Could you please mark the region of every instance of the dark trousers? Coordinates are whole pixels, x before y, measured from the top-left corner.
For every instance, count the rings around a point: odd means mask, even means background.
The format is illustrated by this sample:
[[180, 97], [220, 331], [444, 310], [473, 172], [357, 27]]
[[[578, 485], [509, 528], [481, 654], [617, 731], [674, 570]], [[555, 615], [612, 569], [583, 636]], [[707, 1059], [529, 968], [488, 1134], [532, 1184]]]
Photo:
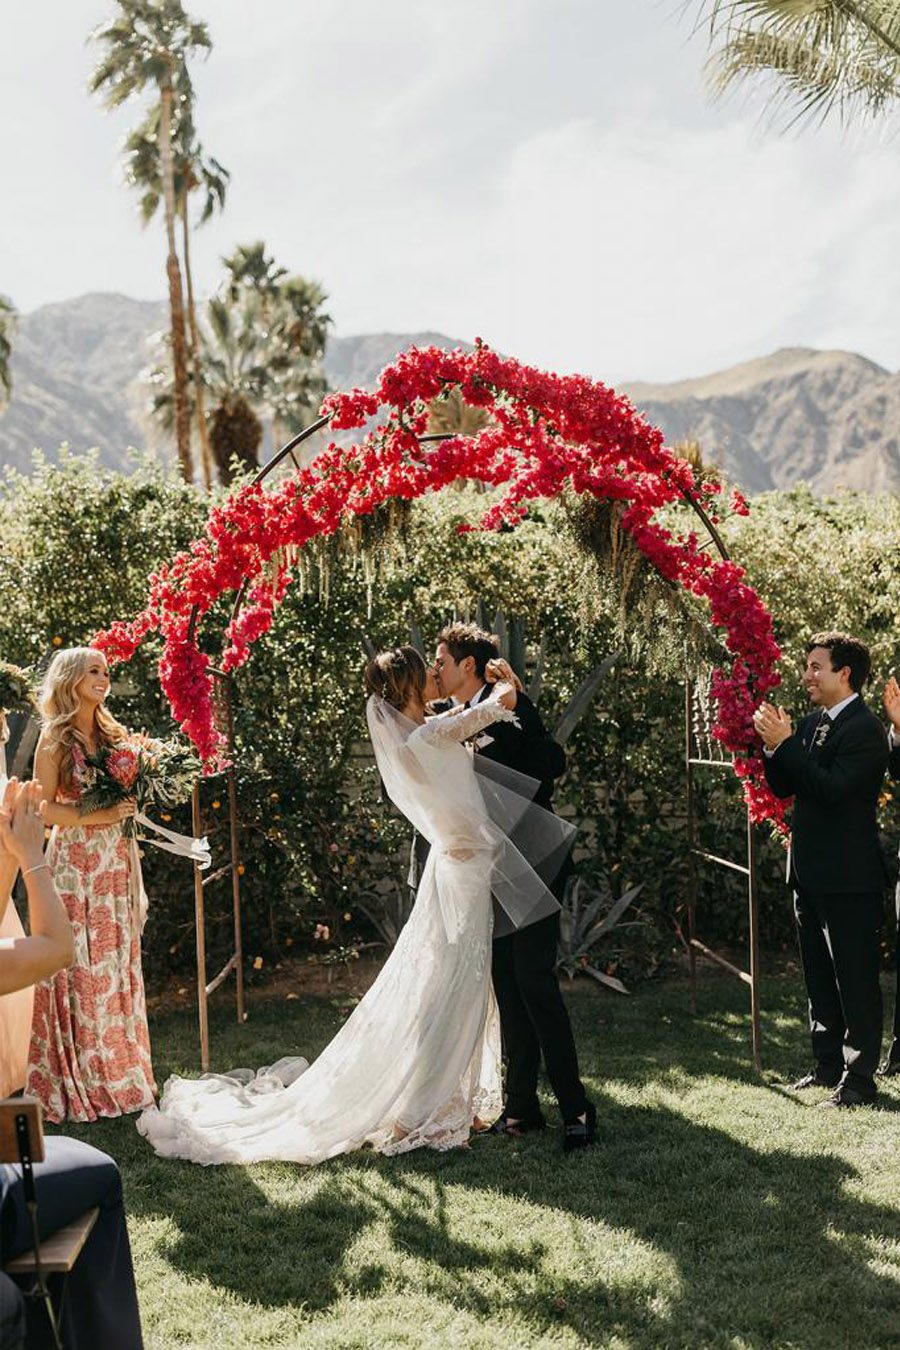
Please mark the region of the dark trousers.
[[[80, 1141], [56, 1136], [46, 1139], [46, 1160], [34, 1167], [40, 1236], [46, 1237], [94, 1206], [100, 1207], [98, 1219], [64, 1286], [60, 1276], [51, 1276], [49, 1282], [56, 1306], [63, 1297], [63, 1339], [67, 1350], [142, 1350], [142, 1337], [130, 1246], [127, 1232], [120, 1174], [111, 1157]], [[0, 1166], [0, 1190], [3, 1258], [7, 1260], [32, 1247], [32, 1233], [24, 1201], [20, 1169]], [[45, 1310], [36, 1301], [28, 1300], [28, 1350], [52, 1345]]]
[[584, 1113], [588, 1101], [580, 1079], [574, 1037], [555, 971], [559, 929], [558, 913], [493, 941], [492, 978], [499, 1009], [507, 1068], [506, 1112], [517, 1119], [538, 1113], [537, 1085], [541, 1059], [565, 1121]]
[[879, 1060], [882, 1032], [882, 1004], [879, 977], [879, 937], [882, 920], [882, 897], [880, 893], [822, 894], [797, 889], [794, 894], [799, 943], [809, 1003], [809, 1021], [814, 1059], [823, 1077], [837, 1082], [842, 1079], [867, 1097], [875, 1094], [874, 1073]]
[[0, 1347], [4, 1350], [24, 1350], [26, 1329], [25, 1300], [20, 1289], [4, 1274], [0, 1271]]

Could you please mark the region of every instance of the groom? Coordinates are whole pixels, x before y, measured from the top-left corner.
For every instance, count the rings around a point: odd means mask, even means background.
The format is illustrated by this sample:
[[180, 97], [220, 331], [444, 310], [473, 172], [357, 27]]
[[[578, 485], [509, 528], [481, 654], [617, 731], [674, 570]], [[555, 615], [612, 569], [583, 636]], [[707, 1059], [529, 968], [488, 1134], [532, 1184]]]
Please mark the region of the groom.
[[[556, 913], [493, 941], [492, 975], [507, 1062], [506, 1105], [492, 1131], [513, 1136], [546, 1127], [537, 1096], [538, 1074], [542, 1058], [564, 1122], [563, 1144], [566, 1152], [593, 1144], [596, 1124], [596, 1108], [588, 1101], [580, 1077], [572, 1028], [555, 973], [560, 916]], [[518, 723], [496, 723], [475, 743], [476, 752], [540, 781], [534, 803], [552, 811], [553, 781], [564, 773], [567, 761], [562, 747], [550, 737], [533, 703], [523, 691], [518, 693], [515, 712]], [[485, 674], [487, 663], [499, 657], [498, 640], [474, 624], [454, 623], [438, 634], [435, 670], [443, 695], [471, 707], [490, 693]], [[565, 882], [565, 867], [550, 889], [561, 893]]]
[[860, 694], [871, 672], [869, 650], [862, 641], [840, 632], [823, 632], [808, 639], [803, 681], [814, 709], [794, 732], [787, 712], [764, 702], [753, 718], [766, 752], [765, 773], [769, 786], [779, 798], [794, 796], [789, 880], [793, 890], [800, 950], [809, 1003], [809, 1019], [815, 1067], [793, 1086], [797, 1089], [822, 1086], [835, 1089], [822, 1106], [843, 1108], [871, 1104], [876, 1097], [875, 1075], [882, 1035], [879, 938], [885, 873], [877, 825], [877, 805], [889, 753], [882, 722], [867, 708]]

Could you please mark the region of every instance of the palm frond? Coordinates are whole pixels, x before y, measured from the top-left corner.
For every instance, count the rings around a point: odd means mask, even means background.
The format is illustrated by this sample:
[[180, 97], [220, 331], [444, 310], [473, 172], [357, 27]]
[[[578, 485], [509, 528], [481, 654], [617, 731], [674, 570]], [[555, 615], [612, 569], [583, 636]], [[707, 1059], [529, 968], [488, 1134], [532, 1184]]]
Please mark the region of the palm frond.
[[771, 75], [774, 86], [770, 109], [777, 115], [788, 112], [790, 123], [805, 120], [821, 121], [834, 113], [844, 124], [856, 118], [877, 118], [896, 107], [900, 93], [900, 0], [712, 0], [701, 6], [714, 48], [707, 69], [716, 94], [759, 75]]

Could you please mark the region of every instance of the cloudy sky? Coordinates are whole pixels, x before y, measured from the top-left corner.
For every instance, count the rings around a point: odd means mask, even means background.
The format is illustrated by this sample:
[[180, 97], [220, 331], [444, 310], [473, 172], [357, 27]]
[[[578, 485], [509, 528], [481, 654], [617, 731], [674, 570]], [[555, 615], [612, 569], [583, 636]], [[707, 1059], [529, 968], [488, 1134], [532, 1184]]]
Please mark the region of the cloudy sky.
[[[682, 0], [391, 0], [254, 0], [188, 0], [188, 11], [209, 24], [215, 49], [196, 69], [198, 129], [207, 148], [233, 173], [226, 213], [195, 237], [196, 271], [203, 292], [216, 288], [223, 252], [261, 236], [282, 265], [323, 281], [338, 333], [435, 329], [469, 340], [477, 334], [509, 353], [561, 371], [579, 370], [608, 379], [680, 379], [791, 345], [852, 348], [895, 370], [900, 364], [900, 145], [871, 130], [844, 137], [835, 128], [782, 136], [761, 121], [759, 100], [710, 104], [703, 86], [704, 43], [681, 13]], [[0, 215], [0, 287], [23, 311], [98, 289], [155, 299], [165, 295], [162, 231], [141, 228], [118, 161], [122, 134], [140, 118], [137, 105], [109, 115], [85, 91], [93, 55], [84, 37], [112, 8], [110, 0], [49, 0], [43, 5], [9, 7], [0, 57], [3, 199]]]

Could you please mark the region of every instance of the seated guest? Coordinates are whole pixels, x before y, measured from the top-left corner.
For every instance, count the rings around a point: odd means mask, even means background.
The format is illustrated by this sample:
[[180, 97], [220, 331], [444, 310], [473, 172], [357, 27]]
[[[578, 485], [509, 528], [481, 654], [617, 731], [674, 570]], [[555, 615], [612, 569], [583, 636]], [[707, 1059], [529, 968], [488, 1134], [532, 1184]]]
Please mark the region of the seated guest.
[[[119, 1172], [113, 1160], [95, 1148], [70, 1138], [54, 1137], [46, 1140], [46, 1160], [34, 1167], [40, 1235], [43, 1239], [94, 1206], [99, 1207], [100, 1215], [69, 1277], [63, 1306], [62, 1333], [67, 1350], [142, 1350], [142, 1336]], [[0, 941], [0, 992], [7, 992], [48, 976], [72, 958], [73, 938], [67, 915], [43, 859], [42, 793], [39, 783], [18, 784], [14, 778], [7, 785], [0, 803], [0, 918], [7, 905], [17, 870], [21, 867], [28, 894], [30, 936]], [[4, 1262], [31, 1248], [33, 1240], [18, 1167], [0, 1164], [0, 1251]], [[45, 1309], [35, 1301], [29, 1301], [27, 1342], [28, 1348], [53, 1345]], [[0, 1316], [15, 1330], [17, 1313], [14, 1306], [9, 1312], [0, 1286]]]
[[21, 1350], [25, 1345], [25, 1299], [20, 1290], [8, 1276], [0, 1272], [0, 1345], [5, 1350]]

